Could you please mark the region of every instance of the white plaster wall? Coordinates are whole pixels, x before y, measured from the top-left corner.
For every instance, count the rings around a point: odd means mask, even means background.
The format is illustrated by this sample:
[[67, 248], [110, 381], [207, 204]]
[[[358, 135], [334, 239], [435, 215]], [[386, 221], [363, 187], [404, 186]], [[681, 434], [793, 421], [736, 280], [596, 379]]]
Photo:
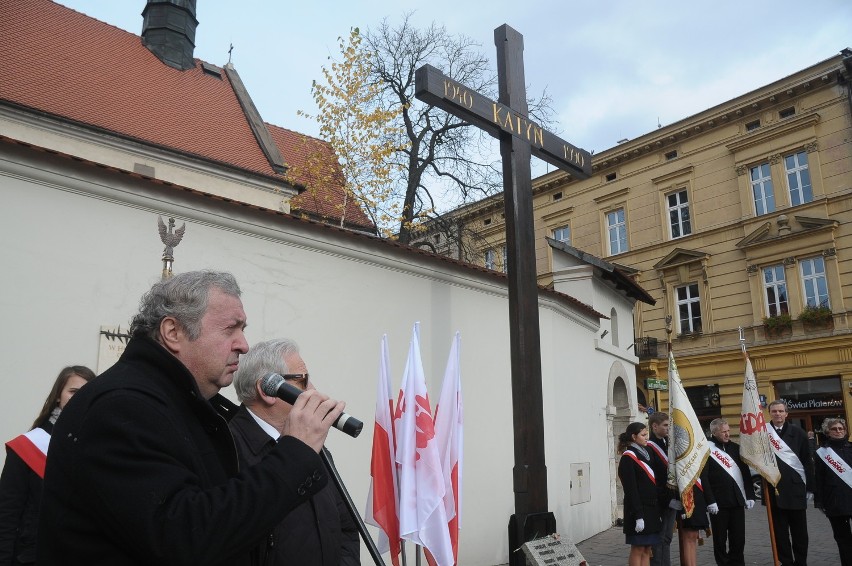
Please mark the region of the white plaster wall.
[[[507, 524], [514, 505], [512, 489], [513, 449], [507, 300], [504, 281], [473, 271], [435, 262], [379, 244], [341, 236], [334, 230], [320, 230], [205, 199], [179, 190], [147, 185], [133, 178], [3, 144], [0, 148], [0, 236], [4, 273], [0, 287], [0, 307], [5, 324], [0, 325], [5, 394], [0, 397], [0, 438], [9, 439], [28, 428], [59, 369], [68, 364], [96, 365], [100, 325], [127, 325], [141, 295], [160, 276], [162, 247], [156, 231], [157, 213], [187, 222], [187, 234], [176, 250], [175, 271], [209, 268], [229, 270], [239, 279], [249, 320], [249, 342], [280, 336], [297, 338], [318, 388], [348, 402], [348, 411], [368, 424], [357, 440], [332, 432], [329, 441], [343, 478], [359, 509], [363, 511], [369, 480], [369, 464], [380, 336], [389, 334], [394, 389], [398, 389], [413, 322], [421, 321], [422, 353], [432, 402], [438, 397], [451, 338], [456, 329], [462, 333], [461, 367], [465, 404], [465, 461], [460, 564], [475, 566], [508, 562]], [[607, 385], [611, 367], [618, 357], [596, 345], [597, 323], [574, 313], [562, 303], [546, 298], [541, 303], [543, 385], [550, 506], [560, 531], [580, 541], [610, 526], [612, 497], [606, 419]], [[571, 462], [592, 462], [592, 502], [571, 507], [566, 478]], [[630, 363], [625, 363], [630, 384], [635, 382]]]

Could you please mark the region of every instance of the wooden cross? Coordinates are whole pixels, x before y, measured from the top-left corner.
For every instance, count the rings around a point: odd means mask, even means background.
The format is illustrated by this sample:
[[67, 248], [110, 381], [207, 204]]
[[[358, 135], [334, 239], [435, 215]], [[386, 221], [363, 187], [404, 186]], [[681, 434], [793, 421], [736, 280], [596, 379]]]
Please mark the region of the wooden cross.
[[547, 476], [545, 462], [537, 276], [536, 272], [530, 159], [533, 154], [582, 180], [591, 175], [591, 155], [547, 131], [528, 117], [523, 62], [523, 36], [506, 24], [495, 29], [499, 90], [498, 102], [491, 100], [444, 75], [436, 68], [425, 64], [415, 72], [415, 96], [485, 130], [499, 139], [503, 166], [505, 215], [507, 235], [512, 386], [514, 441], [513, 489], [515, 496], [515, 513], [509, 521], [510, 558], [512, 566], [525, 564], [523, 552], [513, 552], [527, 541], [556, 532], [555, 518], [547, 509]]

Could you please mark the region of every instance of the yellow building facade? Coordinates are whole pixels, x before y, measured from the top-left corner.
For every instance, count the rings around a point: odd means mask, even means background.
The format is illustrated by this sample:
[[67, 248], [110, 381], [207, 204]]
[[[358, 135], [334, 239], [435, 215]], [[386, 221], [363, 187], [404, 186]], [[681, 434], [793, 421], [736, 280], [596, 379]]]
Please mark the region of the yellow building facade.
[[[751, 92], [593, 156], [593, 177], [579, 181], [558, 170], [533, 181], [537, 268], [541, 285], [552, 284], [552, 248], [546, 240], [551, 237], [623, 267], [656, 301], [655, 305], [636, 303], [634, 349], [640, 360], [636, 380], [647, 404], [666, 410], [665, 392], [646, 389], [647, 380], [667, 380], [667, 317], [671, 317], [671, 343], [685, 387], [704, 424], [721, 415], [738, 431], [744, 372], [740, 328], [757, 376], [760, 394], [768, 401], [781, 397], [789, 402], [791, 419], [808, 430], [815, 430], [826, 416], [852, 417], [852, 338], [850, 312], [852, 297], [852, 52], [844, 50], [841, 54]], [[505, 231], [501, 196], [453, 212], [456, 221], [478, 235], [476, 245], [482, 265], [501, 271], [505, 265]]]

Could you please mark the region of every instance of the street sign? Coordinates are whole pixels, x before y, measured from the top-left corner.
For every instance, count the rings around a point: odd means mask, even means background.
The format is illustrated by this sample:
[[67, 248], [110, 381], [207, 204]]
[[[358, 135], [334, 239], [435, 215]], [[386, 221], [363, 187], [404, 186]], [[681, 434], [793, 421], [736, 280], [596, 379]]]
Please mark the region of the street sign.
[[655, 379], [649, 378], [645, 380], [645, 385], [646, 389], [651, 390], [668, 391], [668, 381], [663, 379]]

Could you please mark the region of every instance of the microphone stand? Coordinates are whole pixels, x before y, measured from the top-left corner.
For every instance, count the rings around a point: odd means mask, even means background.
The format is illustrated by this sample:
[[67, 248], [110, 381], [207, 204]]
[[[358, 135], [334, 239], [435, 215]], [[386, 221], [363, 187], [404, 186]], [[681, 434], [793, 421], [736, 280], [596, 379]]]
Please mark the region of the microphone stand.
[[320, 452], [320, 456], [334, 483], [344, 500], [350, 515], [357, 526], [358, 530], [374, 561], [377, 566], [386, 566], [376, 545], [368, 531], [365, 524], [357, 510], [338, 472], [331, 459], [327, 450], [324, 446]]

